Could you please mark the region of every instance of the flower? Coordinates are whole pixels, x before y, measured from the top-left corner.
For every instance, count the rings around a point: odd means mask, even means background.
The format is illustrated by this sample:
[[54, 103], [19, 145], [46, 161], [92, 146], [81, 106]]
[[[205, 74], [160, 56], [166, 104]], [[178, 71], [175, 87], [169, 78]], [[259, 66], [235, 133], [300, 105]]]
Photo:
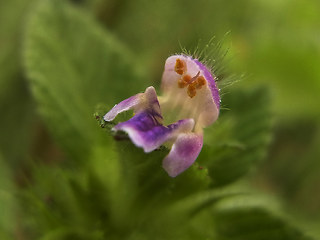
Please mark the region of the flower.
[[104, 117], [104, 121], [111, 121], [120, 113], [132, 109], [135, 115], [127, 121], [119, 123], [112, 129], [115, 131], [123, 131], [127, 133], [129, 137], [136, 146], [143, 148], [146, 153], [150, 152], [158, 148], [163, 144], [172, 149], [163, 161], [163, 167], [170, 176], [174, 177], [181, 173], [191, 166], [198, 156], [203, 146], [203, 128], [207, 127], [217, 120], [219, 114], [220, 104], [220, 100], [219, 91], [216, 85], [216, 79], [206, 66], [198, 60], [186, 55], [174, 55], [169, 57], [166, 61], [163, 74], [161, 87], [163, 95], [158, 97], [153, 86], [148, 87], [144, 93], [140, 93], [129, 98], [114, 106]]

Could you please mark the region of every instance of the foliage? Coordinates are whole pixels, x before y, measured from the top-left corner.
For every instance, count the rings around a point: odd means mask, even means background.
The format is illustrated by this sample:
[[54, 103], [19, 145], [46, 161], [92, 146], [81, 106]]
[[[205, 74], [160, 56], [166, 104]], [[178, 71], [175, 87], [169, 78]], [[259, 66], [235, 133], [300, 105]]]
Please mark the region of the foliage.
[[1, 130], [0, 149], [5, 158], [9, 160], [11, 165], [21, 162], [24, 155], [28, 148], [32, 125], [32, 116], [34, 115], [32, 99], [27, 89], [27, 84], [24, 77], [21, 65], [21, 37], [21, 22], [24, 18], [26, 9], [30, 2], [23, 0], [17, 0], [8, 2], [0, 1], [1, 6], [0, 11], [0, 43], [1, 47], [0, 56], [0, 110], [3, 114], [0, 120]]
[[[285, 7], [272, 2], [266, 3], [243, 0], [229, 6], [219, 0], [208, 2], [202, 0], [195, 6], [193, 1], [142, 1], [90, 0], [74, 1], [52, 0], [30, 1], [14, 0], [0, 10], [1, 16], [8, 24], [0, 23], [0, 42], [5, 50], [0, 52], [0, 109], [6, 114], [1, 118], [0, 159], [0, 239], [127, 239], [133, 240], [154, 239], [237, 239], [242, 240], [281, 239], [304, 240], [317, 238], [319, 202], [310, 197], [319, 181], [318, 145], [320, 141], [319, 129], [316, 121], [319, 111], [313, 107], [301, 108], [304, 100], [297, 98], [301, 85], [287, 68], [292, 54], [296, 60], [308, 52], [296, 50], [294, 41], [287, 45], [282, 43], [269, 38], [270, 28], [263, 28], [263, 41], [256, 36], [256, 27], [249, 17], [258, 20], [263, 8], [270, 14], [277, 6], [281, 9]], [[239, 83], [231, 85], [227, 83], [222, 89], [222, 110], [218, 121], [205, 131], [204, 147], [196, 163], [184, 173], [175, 178], [169, 178], [161, 167], [161, 161], [169, 151], [164, 147], [147, 154], [132, 144], [126, 136], [115, 136], [110, 129], [114, 123], [108, 124], [101, 118], [114, 104], [152, 85], [159, 86], [164, 59], [171, 53], [178, 50], [179, 41], [188, 48], [194, 48], [199, 38], [208, 38], [215, 34], [223, 34], [230, 28], [235, 29], [232, 40], [242, 52], [233, 61], [224, 63], [224, 69], [245, 69], [247, 65], [252, 66], [251, 72], [265, 84], [254, 84], [251, 76]], [[314, 80], [320, 73], [313, 65], [316, 57], [310, 54], [312, 58], [302, 65], [300, 74], [307, 72], [311, 82], [309, 88], [313, 100], [319, 99], [316, 90], [319, 84]], [[298, 113], [292, 111], [293, 107], [285, 108], [286, 100], [299, 107]], [[116, 121], [128, 118], [128, 113], [123, 113]], [[291, 9], [295, 13], [301, 6], [296, 3]], [[241, 39], [241, 30], [250, 40]], [[282, 90], [286, 96], [275, 97]], [[279, 65], [269, 59], [280, 59]], [[224, 6], [224, 11], [211, 10]], [[290, 21], [283, 25], [290, 30]], [[319, 194], [314, 193], [314, 199], [319, 199]], [[300, 204], [302, 209], [293, 211]], [[280, 79], [286, 79], [281, 83], [275, 83]], [[280, 89], [271, 86], [274, 82]], [[309, 92], [300, 95], [306, 98]], [[44, 140], [39, 135], [43, 130]], [[35, 103], [39, 111], [35, 114]], [[308, 72], [308, 66], [315, 72]], [[223, 79], [225, 73], [218, 74]], [[308, 224], [314, 220], [312, 228]], [[307, 25], [308, 21], [299, 23]]]
[[9, 170], [5, 163], [3, 158], [1, 154], [0, 156], [0, 235], [1, 239], [9, 239], [13, 237], [14, 229], [15, 226], [12, 224], [14, 221], [14, 216], [15, 212], [14, 212], [16, 201], [16, 200], [11, 192], [12, 188], [12, 178], [10, 174]]

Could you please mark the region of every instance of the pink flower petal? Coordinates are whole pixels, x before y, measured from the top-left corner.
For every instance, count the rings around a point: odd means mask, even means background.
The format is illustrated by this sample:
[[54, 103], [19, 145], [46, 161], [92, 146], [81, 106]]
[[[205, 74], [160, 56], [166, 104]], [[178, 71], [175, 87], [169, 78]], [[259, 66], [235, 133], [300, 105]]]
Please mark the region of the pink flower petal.
[[179, 135], [174, 143], [170, 152], [163, 161], [163, 167], [166, 171], [171, 177], [175, 177], [184, 171], [192, 165], [198, 156], [202, 148], [203, 144], [203, 136], [199, 134], [191, 133], [183, 133]]

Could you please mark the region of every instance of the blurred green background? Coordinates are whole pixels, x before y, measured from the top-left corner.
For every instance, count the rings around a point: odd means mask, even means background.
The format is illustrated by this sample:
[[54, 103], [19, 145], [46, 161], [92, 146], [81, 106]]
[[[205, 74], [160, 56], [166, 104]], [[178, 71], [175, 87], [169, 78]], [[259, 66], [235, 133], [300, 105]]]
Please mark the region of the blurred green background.
[[[0, 239], [9, 239], [310, 239], [320, 238], [320, 57], [320, 0], [239, 0], [235, 1], [211, 0], [166, 0], [158, 1], [136, 0], [36, 0], [0, 0], [0, 177]], [[221, 81], [223, 110], [217, 125], [205, 132], [206, 142], [198, 163], [208, 168], [211, 183], [191, 171], [173, 181], [163, 174], [160, 166], [164, 153], [160, 151], [146, 156], [128, 143], [116, 143], [109, 133], [100, 128], [92, 115], [99, 103], [105, 112], [116, 103], [152, 85], [159, 87], [165, 59], [172, 54], [181, 52], [180, 45], [191, 51], [200, 43], [207, 43], [214, 36], [223, 40], [223, 48], [229, 50], [223, 74], [245, 75], [230, 86]], [[256, 226], [265, 215], [252, 206], [227, 214], [218, 207], [212, 212], [214, 220], [202, 215], [191, 223], [193, 231], [176, 224], [189, 219], [163, 214], [158, 218], [161, 211], [144, 208], [145, 202], [167, 208], [173, 202], [202, 191], [214, 191], [215, 198], [229, 186], [231, 192], [244, 187], [266, 198], [266, 207], [275, 201], [281, 210], [272, 210], [309, 238], [303, 238], [285, 226], [283, 235], [273, 229], [283, 229], [270, 220]], [[126, 155], [126, 150], [138, 159], [159, 161], [153, 166], [145, 166]], [[238, 145], [253, 146], [243, 153], [224, 146]], [[233, 219], [245, 219], [250, 209], [254, 209], [247, 226]], [[264, 231], [253, 233], [254, 229], [262, 226]], [[262, 142], [257, 151], [253, 141]], [[150, 181], [150, 185], [145, 185], [141, 191], [140, 185]], [[231, 173], [232, 168], [240, 169], [235, 173]], [[220, 160], [208, 161], [216, 156]], [[159, 178], [149, 177], [158, 174]], [[127, 172], [122, 172], [123, 165]]]

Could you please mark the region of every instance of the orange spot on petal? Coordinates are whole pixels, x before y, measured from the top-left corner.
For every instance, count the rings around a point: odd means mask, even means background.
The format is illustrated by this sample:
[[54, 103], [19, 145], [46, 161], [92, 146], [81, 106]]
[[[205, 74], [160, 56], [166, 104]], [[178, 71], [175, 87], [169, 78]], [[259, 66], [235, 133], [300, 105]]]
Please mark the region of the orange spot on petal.
[[192, 79], [190, 75], [187, 75], [183, 76], [183, 81], [187, 83], [189, 83], [191, 80]]
[[179, 88], [183, 88], [187, 86], [192, 78], [191, 77], [190, 75], [186, 75], [184, 76], [178, 80], [178, 84]]
[[206, 79], [205, 81], [204, 77], [200, 76], [201, 77], [198, 77], [193, 81], [189, 84], [197, 89], [202, 89], [200, 88], [206, 84]]
[[204, 77], [202, 76], [198, 77], [197, 78], [193, 83], [192, 83], [195, 88], [197, 89], [201, 89], [203, 85], [204, 86], [206, 83], [206, 81]]
[[201, 76], [197, 78], [198, 85], [201, 87], [205, 85], [206, 85], [206, 81], [204, 77], [202, 76]]
[[186, 65], [184, 61], [178, 58], [177, 60], [176, 58], [175, 71], [175, 72], [179, 74], [179, 75], [183, 75], [186, 71]]
[[178, 82], [178, 86], [179, 88], [183, 88], [187, 86], [187, 83], [182, 80], [184, 79], [179, 79]]
[[196, 88], [190, 84], [187, 89], [187, 93], [190, 98], [194, 98], [192, 97], [196, 96]]

